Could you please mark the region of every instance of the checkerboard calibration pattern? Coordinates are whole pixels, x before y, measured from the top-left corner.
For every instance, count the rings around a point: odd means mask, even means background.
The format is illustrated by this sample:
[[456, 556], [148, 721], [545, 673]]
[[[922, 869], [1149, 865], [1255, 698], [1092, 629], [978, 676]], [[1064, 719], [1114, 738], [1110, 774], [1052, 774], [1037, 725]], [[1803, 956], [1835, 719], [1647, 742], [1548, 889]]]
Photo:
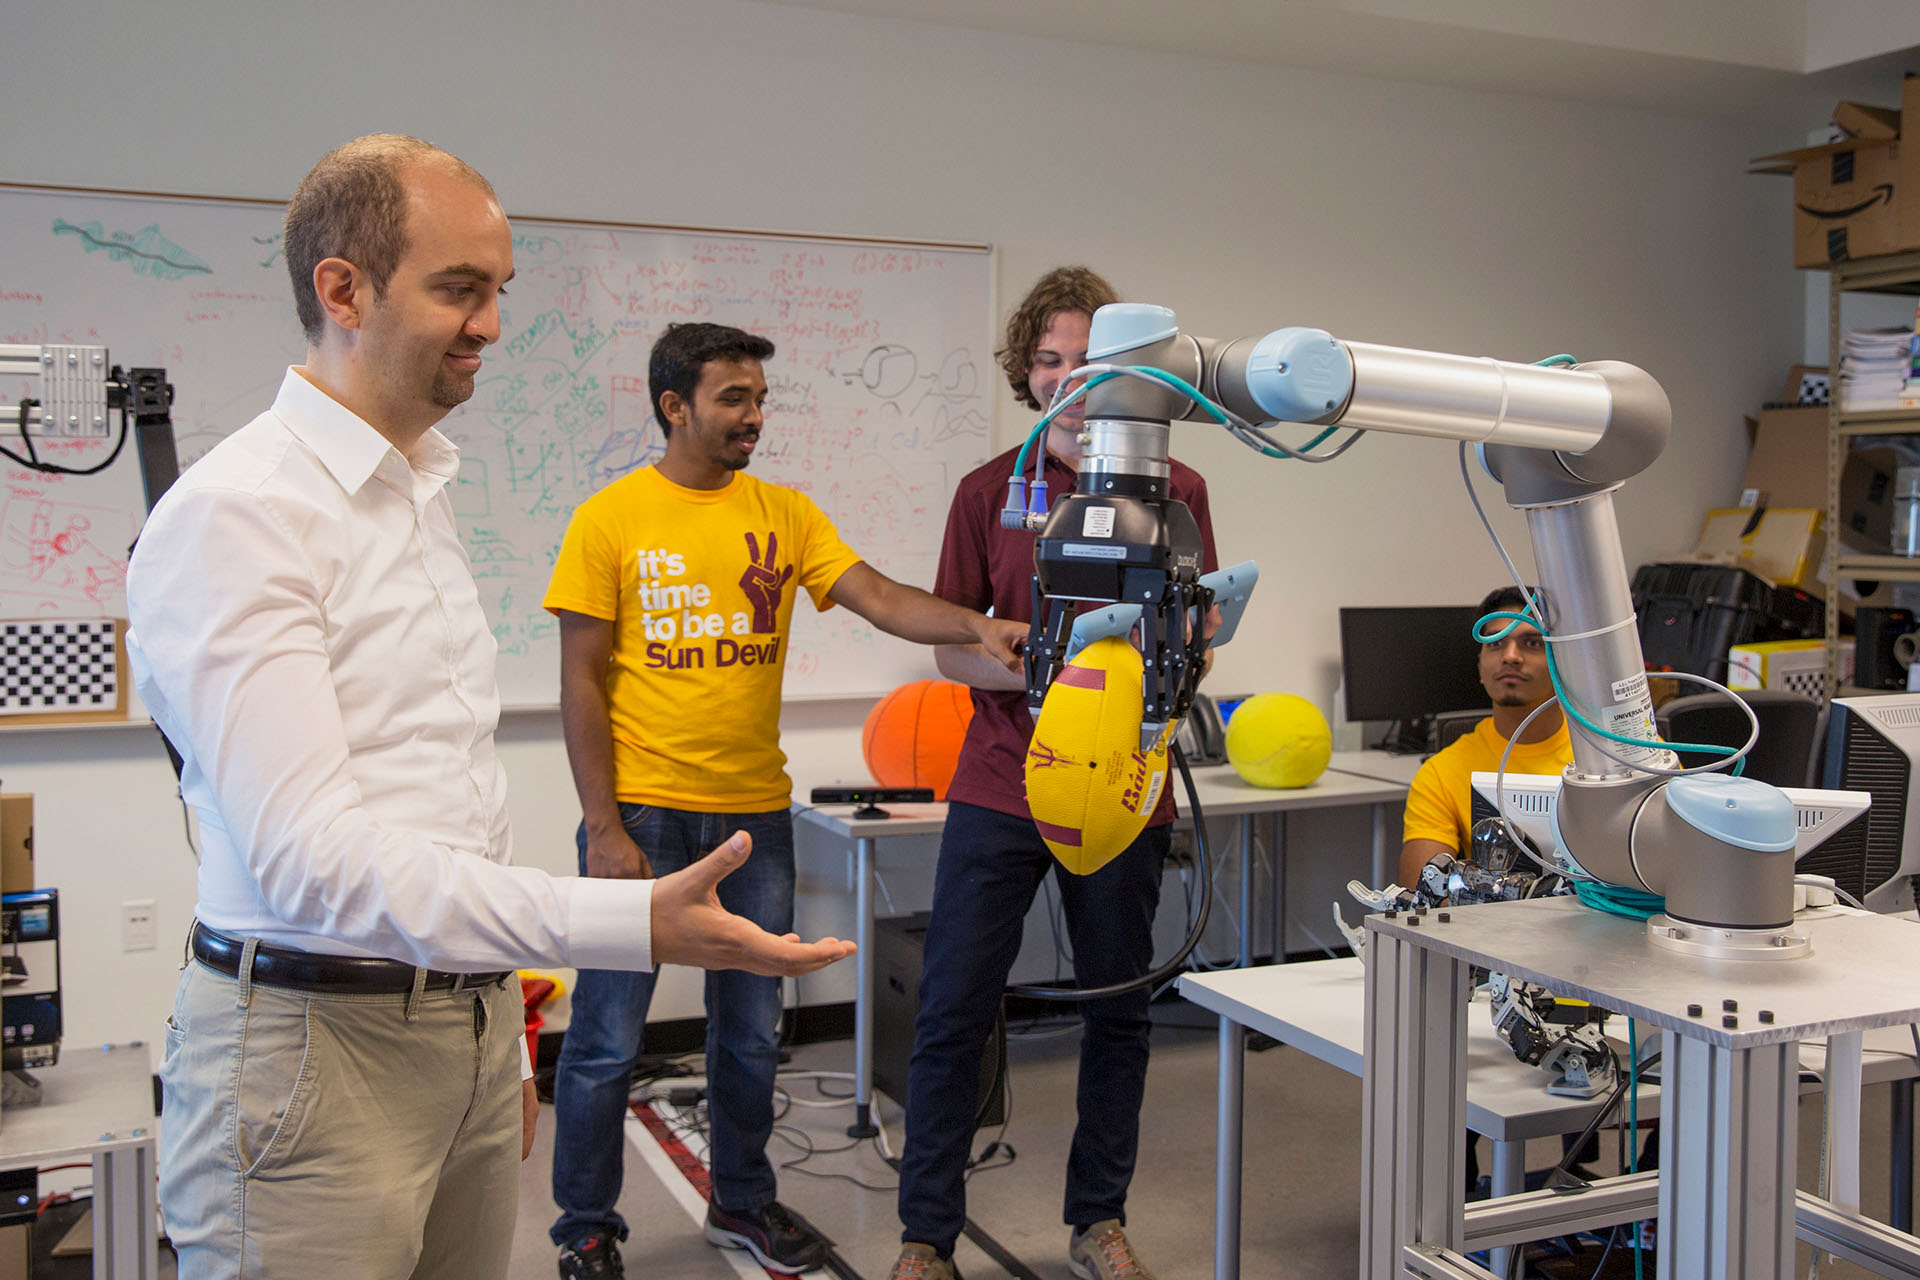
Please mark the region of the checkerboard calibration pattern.
[[112, 711], [120, 704], [117, 635], [117, 619], [11, 620], [0, 624], [0, 716], [64, 712]]

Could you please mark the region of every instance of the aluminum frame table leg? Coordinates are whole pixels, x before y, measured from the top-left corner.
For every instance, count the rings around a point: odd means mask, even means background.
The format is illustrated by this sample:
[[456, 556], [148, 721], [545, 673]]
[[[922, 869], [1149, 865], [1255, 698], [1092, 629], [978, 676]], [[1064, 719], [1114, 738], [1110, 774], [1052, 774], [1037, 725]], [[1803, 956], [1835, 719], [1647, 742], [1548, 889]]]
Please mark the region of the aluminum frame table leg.
[[1401, 1273], [1403, 1246], [1422, 1243], [1458, 1250], [1464, 1244], [1464, 1209], [1460, 1186], [1463, 1174], [1468, 996], [1471, 991], [1469, 966], [1450, 957], [1400, 940], [1392, 934], [1370, 929], [1366, 957], [1366, 1011], [1363, 1080], [1363, 1150], [1360, 1273], [1364, 1280], [1390, 1280]]
[[1897, 1230], [1911, 1234], [1913, 1227], [1914, 1100], [1916, 1080], [1910, 1077], [1892, 1081], [1890, 1103], [1890, 1209], [1887, 1223]]
[[1827, 1121], [1826, 1165], [1828, 1172], [1827, 1200], [1838, 1208], [1857, 1214], [1861, 1207], [1860, 1128], [1863, 1081], [1863, 1031], [1832, 1033], [1827, 1040], [1826, 1077], [1823, 1100]]
[[1735, 1051], [1665, 1029], [1662, 1033], [1662, 1099], [1658, 1280], [1787, 1280], [1793, 1274], [1797, 1160], [1797, 1046], [1788, 1042]]
[[92, 1239], [95, 1276], [110, 1280], [158, 1280], [158, 1238], [156, 1193], [156, 1154], [153, 1142], [118, 1148], [97, 1152], [92, 1161], [94, 1181]]
[[1240, 908], [1238, 966], [1244, 969], [1252, 964], [1253, 928], [1251, 909], [1253, 897], [1253, 855], [1254, 851], [1253, 814], [1241, 814], [1238, 819], [1239, 853], [1239, 904]]
[[[1524, 1140], [1492, 1141], [1493, 1164], [1490, 1182], [1490, 1197], [1496, 1199], [1525, 1191], [1525, 1160], [1526, 1144]], [[1489, 1252], [1489, 1269], [1495, 1276], [1508, 1276], [1513, 1246], [1502, 1246]]]
[[1272, 904], [1272, 963], [1286, 963], [1287, 955], [1285, 941], [1287, 814], [1285, 809], [1273, 812], [1273, 845], [1271, 874]]
[[1245, 1028], [1223, 1015], [1219, 1020], [1214, 1280], [1237, 1280], [1240, 1274], [1243, 1146]]
[[1372, 888], [1381, 889], [1393, 881], [1397, 868], [1389, 869], [1385, 815], [1386, 805], [1380, 801], [1371, 805], [1371, 860]]
[[856, 870], [855, 896], [856, 986], [854, 1015], [855, 1049], [855, 1120], [847, 1129], [848, 1136], [856, 1138], [874, 1137], [878, 1132], [872, 1117], [873, 990], [874, 976], [873, 938], [873, 837], [858, 837], [855, 842]]

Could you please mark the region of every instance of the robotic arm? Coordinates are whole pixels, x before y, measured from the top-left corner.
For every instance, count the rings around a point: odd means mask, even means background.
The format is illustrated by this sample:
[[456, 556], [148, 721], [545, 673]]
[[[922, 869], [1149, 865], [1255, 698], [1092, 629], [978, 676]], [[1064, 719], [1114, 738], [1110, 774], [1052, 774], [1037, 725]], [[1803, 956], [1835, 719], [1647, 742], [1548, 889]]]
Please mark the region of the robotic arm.
[[[179, 473], [171, 419], [173, 391], [165, 369], [109, 367], [105, 346], [63, 344], [0, 344], [0, 415], [12, 421], [0, 425], [0, 454], [20, 467], [48, 474], [86, 476], [102, 471], [116, 461], [130, 431], [136, 438], [148, 511]], [[121, 416], [121, 431], [106, 458], [83, 468], [40, 458], [35, 442], [110, 439], [109, 415], [116, 410]], [[8, 395], [10, 382], [37, 394]], [[3, 436], [10, 425], [19, 451]]]
[[1475, 442], [1511, 506], [1524, 511], [1548, 608], [1543, 620], [1571, 724], [1574, 760], [1563, 780], [1553, 819], [1571, 874], [1662, 895], [1668, 911], [1648, 922], [1650, 935], [1660, 945], [1774, 959], [1807, 953], [1806, 940], [1791, 934], [1795, 807], [1777, 788], [1720, 773], [1677, 776], [1678, 759], [1659, 741], [1611, 494], [1622, 482], [1651, 465], [1664, 447], [1672, 414], [1665, 394], [1649, 374], [1631, 365], [1608, 362], [1556, 368], [1342, 341], [1323, 331], [1293, 327], [1225, 342], [1183, 334], [1172, 311], [1146, 304], [1101, 307], [1092, 324], [1078, 489], [1043, 513], [1009, 508], [1002, 519], [1037, 531], [1035, 633], [1028, 647], [1029, 696], [1036, 706], [1062, 663], [1068, 614], [1077, 602], [1144, 604], [1141, 639], [1149, 676], [1143, 741], [1183, 713], [1206, 641], [1186, 642], [1186, 619], [1207, 603], [1198, 584], [1199, 544], [1191, 517], [1167, 492], [1170, 422], [1225, 410], [1244, 440], [1249, 423], [1283, 421]]

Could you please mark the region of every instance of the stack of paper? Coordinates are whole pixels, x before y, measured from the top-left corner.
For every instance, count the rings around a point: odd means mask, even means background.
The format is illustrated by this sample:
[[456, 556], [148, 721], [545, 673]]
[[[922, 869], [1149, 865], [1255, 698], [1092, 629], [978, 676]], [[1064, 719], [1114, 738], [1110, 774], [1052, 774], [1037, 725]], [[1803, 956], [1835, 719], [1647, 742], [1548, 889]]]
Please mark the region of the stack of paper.
[[1913, 330], [1904, 327], [1850, 331], [1845, 338], [1839, 373], [1839, 403], [1842, 412], [1856, 412], [1899, 409], [1908, 374]]

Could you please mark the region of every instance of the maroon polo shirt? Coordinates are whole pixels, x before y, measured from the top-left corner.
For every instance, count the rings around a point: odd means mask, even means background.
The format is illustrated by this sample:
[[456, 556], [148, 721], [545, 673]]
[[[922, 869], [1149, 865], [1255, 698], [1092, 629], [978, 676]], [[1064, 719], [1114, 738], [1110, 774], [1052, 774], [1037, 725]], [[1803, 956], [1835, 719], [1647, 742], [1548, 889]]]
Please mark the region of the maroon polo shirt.
[[[951, 506], [933, 592], [944, 599], [1000, 618], [1031, 622], [1031, 585], [1037, 536], [1030, 532], [1000, 528], [999, 515], [1018, 448], [1009, 450], [968, 474], [960, 483]], [[1024, 691], [1003, 691], [971, 689], [974, 712], [947, 798], [1018, 817], [1031, 817], [1024, 794], [1024, 763], [1033, 728]], [[1189, 506], [1203, 539], [1203, 573], [1218, 569], [1205, 481], [1196, 471], [1177, 461], [1171, 461], [1171, 495]], [[1077, 472], [1049, 452], [1044, 463], [1050, 502], [1075, 489]], [[1175, 816], [1171, 786], [1167, 787], [1148, 825], [1168, 824]]]

